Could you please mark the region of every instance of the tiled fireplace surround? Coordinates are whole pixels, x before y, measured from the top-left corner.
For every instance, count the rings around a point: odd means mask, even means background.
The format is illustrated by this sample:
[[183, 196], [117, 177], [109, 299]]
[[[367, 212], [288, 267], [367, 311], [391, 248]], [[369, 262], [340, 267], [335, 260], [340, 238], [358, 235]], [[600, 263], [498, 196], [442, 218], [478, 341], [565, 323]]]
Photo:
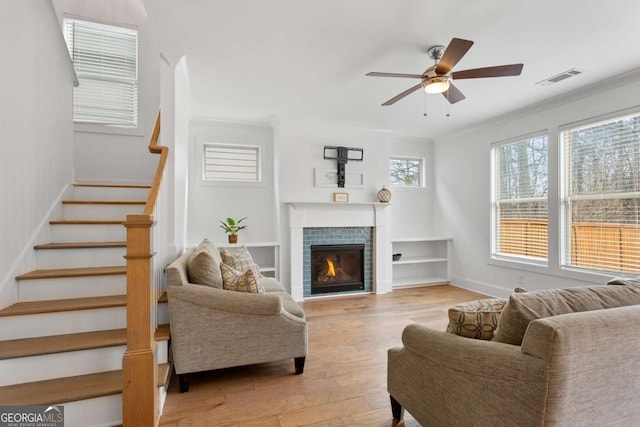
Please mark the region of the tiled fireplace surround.
[[[391, 290], [391, 252], [389, 236], [389, 215], [388, 204], [376, 203], [331, 203], [293, 202], [289, 204], [290, 245], [291, 255], [291, 293], [294, 300], [301, 301], [310, 294], [304, 290], [304, 230], [321, 228], [325, 229], [335, 228], [344, 230], [349, 234], [348, 228], [373, 228], [372, 261], [372, 290], [376, 293], [382, 294]], [[323, 243], [329, 243], [326, 239]]]

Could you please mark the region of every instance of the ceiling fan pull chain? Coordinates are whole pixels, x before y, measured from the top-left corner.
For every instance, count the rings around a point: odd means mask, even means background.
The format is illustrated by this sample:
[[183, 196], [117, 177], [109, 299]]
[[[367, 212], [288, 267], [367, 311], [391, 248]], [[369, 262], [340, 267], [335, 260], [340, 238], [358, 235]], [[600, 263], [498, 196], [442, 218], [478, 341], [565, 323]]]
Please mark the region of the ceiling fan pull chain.
[[449, 99], [450, 91], [447, 91], [447, 110], [446, 117], [450, 117], [450, 106], [451, 104]]
[[427, 96], [426, 92], [423, 91], [424, 101], [424, 111], [423, 116], [426, 117], [427, 117]]

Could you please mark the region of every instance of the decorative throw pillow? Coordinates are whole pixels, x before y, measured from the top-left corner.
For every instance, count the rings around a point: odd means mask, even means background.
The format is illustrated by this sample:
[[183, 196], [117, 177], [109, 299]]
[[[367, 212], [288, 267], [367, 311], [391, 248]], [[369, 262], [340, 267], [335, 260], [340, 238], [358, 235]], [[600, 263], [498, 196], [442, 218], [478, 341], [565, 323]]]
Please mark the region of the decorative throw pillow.
[[250, 269], [252, 270], [256, 278], [262, 277], [261, 276], [259, 268], [252, 258], [249, 252], [245, 246], [241, 246], [240, 248], [232, 251], [226, 248], [220, 248], [220, 253], [223, 263], [240, 272], [245, 272]]
[[640, 286], [640, 278], [637, 278], [633, 279], [629, 278], [615, 277], [607, 282], [607, 285], [617, 285], [636, 286], [636, 287]]
[[254, 293], [265, 293], [265, 291], [258, 279], [254, 274], [252, 270], [250, 269], [245, 272], [241, 272], [221, 262], [220, 267], [222, 273], [223, 283], [223, 289], [231, 291]]
[[640, 304], [640, 287], [630, 286], [601, 286], [536, 291], [525, 293], [512, 293], [510, 298], [501, 315], [498, 324], [493, 340], [500, 342], [517, 345], [521, 345], [527, 328], [530, 322], [537, 319], [563, 314]]
[[190, 282], [192, 283], [214, 287], [222, 289], [223, 285], [222, 277], [219, 266], [222, 261], [218, 249], [208, 239], [204, 239], [194, 250], [187, 262], [187, 270]]
[[499, 299], [483, 299], [454, 306], [448, 310], [449, 322], [446, 332], [465, 337], [486, 340], [492, 340], [499, 318], [505, 304], [507, 300]]

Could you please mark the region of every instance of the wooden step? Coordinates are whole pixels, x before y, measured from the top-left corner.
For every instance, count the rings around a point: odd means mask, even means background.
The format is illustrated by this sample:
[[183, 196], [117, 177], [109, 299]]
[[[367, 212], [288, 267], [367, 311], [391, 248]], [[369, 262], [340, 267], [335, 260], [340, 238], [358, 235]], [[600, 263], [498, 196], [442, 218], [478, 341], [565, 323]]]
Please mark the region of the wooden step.
[[116, 295], [114, 296], [106, 296], [68, 299], [20, 302], [0, 310], [0, 317], [27, 315], [48, 313], [105, 308], [126, 306], [127, 295]]
[[76, 187], [97, 187], [120, 188], [143, 188], [150, 189], [152, 185], [142, 184], [135, 184], [113, 183], [107, 183], [85, 182], [81, 182], [72, 184]]
[[126, 247], [126, 242], [122, 241], [122, 242], [113, 241], [115, 242], [77, 242], [57, 243], [53, 242], [44, 244], [39, 244], [34, 246], [34, 249], [38, 250], [53, 249], [79, 249], [102, 248]]
[[[112, 330], [81, 333], [10, 340], [0, 342], [0, 360], [22, 357], [27, 357], [39, 355], [65, 352], [122, 345], [126, 345], [126, 329], [117, 329]], [[169, 340], [170, 330], [168, 323], [157, 327], [155, 333], [155, 341]]]
[[145, 200], [63, 200], [61, 203], [64, 205], [143, 205], [147, 204]]
[[49, 221], [49, 225], [111, 225], [124, 224], [125, 219], [55, 219]]
[[16, 280], [31, 280], [53, 278], [66, 278], [79, 277], [94, 276], [117, 275], [126, 274], [126, 266], [106, 266], [104, 267], [92, 267], [74, 268], [52, 269], [44, 269], [36, 270], [17, 276], [16, 275]]
[[[0, 405], [45, 405], [58, 404], [118, 394], [122, 393], [123, 378], [121, 370], [48, 380], [0, 387]], [[169, 364], [163, 364], [158, 367], [158, 376], [157, 387], [165, 386], [169, 371]]]
[[168, 302], [168, 298], [166, 290], [158, 299], [158, 303], [164, 303]]

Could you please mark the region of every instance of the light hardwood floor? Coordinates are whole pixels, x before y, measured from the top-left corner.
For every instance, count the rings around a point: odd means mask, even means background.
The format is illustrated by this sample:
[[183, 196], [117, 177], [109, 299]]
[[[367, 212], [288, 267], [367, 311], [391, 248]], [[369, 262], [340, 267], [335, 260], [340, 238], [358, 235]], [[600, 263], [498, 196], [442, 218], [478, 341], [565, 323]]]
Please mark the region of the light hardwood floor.
[[[309, 347], [304, 374], [298, 376], [294, 375], [293, 360], [195, 374], [192, 378], [189, 393], [179, 394], [176, 376], [172, 378], [168, 396], [160, 422], [160, 426], [235, 426], [240, 427], [347, 426], [368, 427], [393, 425], [386, 385], [387, 348], [401, 345], [401, 331], [409, 323], [421, 323], [442, 331], [447, 326], [447, 309], [453, 305], [485, 296], [448, 285], [397, 290], [385, 295], [365, 295], [307, 300], [302, 305], [308, 321]], [[403, 425], [414, 427], [419, 425], [406, 413]]]

